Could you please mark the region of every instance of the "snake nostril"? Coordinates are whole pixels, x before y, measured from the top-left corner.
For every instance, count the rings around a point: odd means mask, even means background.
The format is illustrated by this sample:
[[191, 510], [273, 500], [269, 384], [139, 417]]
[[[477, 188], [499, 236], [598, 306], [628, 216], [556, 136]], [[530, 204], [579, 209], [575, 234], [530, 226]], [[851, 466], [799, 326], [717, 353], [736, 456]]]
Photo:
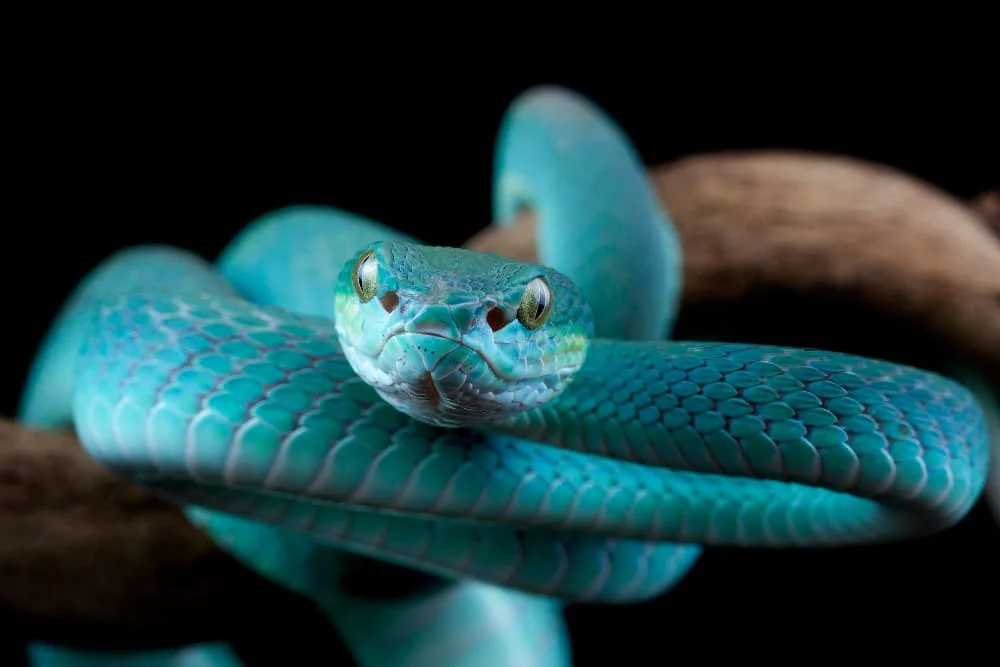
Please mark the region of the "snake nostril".
[[399, 303], [399, 298], [395, 291], [386, 291], [384, 295], [381, 297], [380, 302], [386, 312], [390, 313], [395, 310]]
[[494, 332], [498, 331], [508, 324], [508, 320], [505, 314], [501, 308], [493, 307], [487, 314], [486, 319], [487, 323]]

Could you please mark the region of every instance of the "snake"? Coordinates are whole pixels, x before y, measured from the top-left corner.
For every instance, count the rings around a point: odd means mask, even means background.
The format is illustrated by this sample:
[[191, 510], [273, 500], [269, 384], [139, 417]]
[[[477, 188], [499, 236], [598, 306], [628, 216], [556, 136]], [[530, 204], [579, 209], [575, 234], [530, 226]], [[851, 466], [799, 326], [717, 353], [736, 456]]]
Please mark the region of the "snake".
[[[36, 428], [73, 428], [88, 454], [112, 472], [181, 506], [191, 522], [263, 576], [316, 601], [360, 665], [561, 667], [574, 661], [562, 609], [568, 603], [628, 604], [663, 595], [690, 571], [705, 546], [810, 548], [890, 542], [943, 531], [961, 520], [983, 492], [989, 459], [989, 427], [984, 407], [961, 382], [918, 368], [832, 351], [751, 344], [670, 340], [681, 294], [681, 246], [667, 211], [658, 203], [637, 151], [623, 130], [593, 102], [571, 90], [545, 85], [518, 95], [500, 123], [494, 178], [494, 219], [505, 221], [527, 206], [539, 215], [539, 264], [424, 243], [393, 228], [343, 210], [298, 204], [252, 220], [212, 262], [174, 246], [128, 247], [97, 265], [70, 295], [38, 350], [22, 396], [19, 421]], [[129, 655], [94, 654], [39, 643], [31, 649], [37, 665], [242, 665], [227, 643]], [[427, 574], [429, 585], [384, 600], [346, 589], [344, 572], [377, 573], [391, 564]]]

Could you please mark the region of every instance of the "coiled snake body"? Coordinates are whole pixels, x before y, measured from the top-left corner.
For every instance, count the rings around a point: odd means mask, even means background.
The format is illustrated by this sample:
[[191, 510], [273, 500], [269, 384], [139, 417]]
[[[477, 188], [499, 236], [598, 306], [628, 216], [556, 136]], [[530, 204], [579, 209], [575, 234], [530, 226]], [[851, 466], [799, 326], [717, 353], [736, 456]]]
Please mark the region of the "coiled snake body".
[[[398, 232], [350, 214], [307, 207], [288, 208], [254, 222], [226, 249], [214, 267], [179, 249], [152, 247], [126, 250], [97, 267], [72, 296], [39, 353], [22, 403], [21, 420], [43, 428], [72, 424], [90, 454], [114, 471], [185, 505], [190, 517], [259, 572], [316, 599], [365, 665], [562, 665], [571, 662], [559, 601], [633, 602], [663, 593], [689, 570], [703, 545], [814, 546], [890, 541], [941, 530], [961, 519], [983, 491], [989, 442], [982, 408], [963, 386], [927, 371], [838, 353], [740, 344], [669, 342], [680, 287], [679, 244], [625, 135], [587, 100], [548, 87], [525, 94], [511, 107], [500, 133], [495, 198], [499, 220], [528, 204], [540, 215], [539, 249], [548, 268], [466, 251], [426, 247]], [[420, 569], [455, 582], [412, 599], [390, 602], [351, 598], [337, 583], [345, 551]], [[150, 658], [177, 664], [237, 664], [224, 648], [213, 652]]]

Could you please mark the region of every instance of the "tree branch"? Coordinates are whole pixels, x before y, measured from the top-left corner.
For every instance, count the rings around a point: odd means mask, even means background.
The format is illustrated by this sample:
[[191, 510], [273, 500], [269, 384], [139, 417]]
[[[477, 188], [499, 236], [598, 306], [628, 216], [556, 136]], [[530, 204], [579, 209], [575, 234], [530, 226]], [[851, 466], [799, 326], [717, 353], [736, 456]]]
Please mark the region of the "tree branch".
[[238, 626], [242, 635], [248, 627], [263, 627], [264, 617], [291, 626], [301, 622], [315, 628], [320, 617], [310, 602], [261, 578], [213, 545], [207, 536], [189, 524], [177, 508], [111, 475], [90, 459], [73, 436], [29, 430], [7, 420], [0, 420], [0, 567], [4, 584], [0, 589], [0, 607], [15, 612], [23, 635], [79, 645], [81, 636], [88, 636], [92, 647], [171, 646], [230, 636]]
[[[684, 252], [683, 301], [675, 338], [702, 338], [715, 333], [748, 341], [827, 347], [933, 367], [946, 362], [925, 349], [930, 342], [949, 354], [957, 351], [996, 374], [1000, 369], [1000, 238], [981, 219], [996, 207], [995, 195], [981, 197], [977, 210], [922, 181], [891, 168], [844, 157], [784, 151], [697, 155], [651, 171], [652, 180], [681, 237]], [[468, 241], [467, 247], [536, 262], [535, 219], [527, 212], [507, 228], [487, 227]], [[851, 333], [842, 325], [847, 317], [864, 316], [869, 321]]]
[[991, 227], [996, 234], [1000, 237], [1000, 191], [991, 191], [981, 194], [975, 201], [976, 209]]

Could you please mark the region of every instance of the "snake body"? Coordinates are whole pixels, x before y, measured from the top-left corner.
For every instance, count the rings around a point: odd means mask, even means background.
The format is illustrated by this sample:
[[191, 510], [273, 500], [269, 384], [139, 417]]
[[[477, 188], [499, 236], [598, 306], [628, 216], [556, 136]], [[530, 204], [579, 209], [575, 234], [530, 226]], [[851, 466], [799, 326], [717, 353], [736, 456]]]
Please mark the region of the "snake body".
[[[148, 247], [125, 250], [95, 269], [71, 297], [40, 350], [23, 397], [21, 420], [40, 427], [73, 426], [90, 454], [110, 469], [185, 506], [190, 518], [259, 572], [318, 601], [363, 665], [568, 665], [571, 661], [559, 604], [565, 601], [630, 602], [660, 595], [688, 572], [703, 545], [824, 546], [896, 540], [943, 530], [962, 518], [982, 492], [989, 456], [984, 410], [964, 386], [928, 371], [832, 352], [753, 345], [667, 341], [679, 295], [679, 244], [624, 133], [586, 99], [546, 87], [519, 97], [504, 120], [499, 143], [495, 199], [500, 220], [525, 204], [539, 212], [542, 267], [457, 249], [433, 248], [372, 221], [330, 209], [294, 207], [257, 219], [229, 245], [214, 266], [178, 248]], [[338, 578], [350, 553], [441, 575], [442, 586], [398, 600], [362, 600], [342, 590]], [[149, 658], [181, 665], [209, 657], [201, 653]], [[213, 647], [212, 665], [239, 664], [226, 650]], [[49, 653], [39, 663], [82, 660], [78, 655]]]

